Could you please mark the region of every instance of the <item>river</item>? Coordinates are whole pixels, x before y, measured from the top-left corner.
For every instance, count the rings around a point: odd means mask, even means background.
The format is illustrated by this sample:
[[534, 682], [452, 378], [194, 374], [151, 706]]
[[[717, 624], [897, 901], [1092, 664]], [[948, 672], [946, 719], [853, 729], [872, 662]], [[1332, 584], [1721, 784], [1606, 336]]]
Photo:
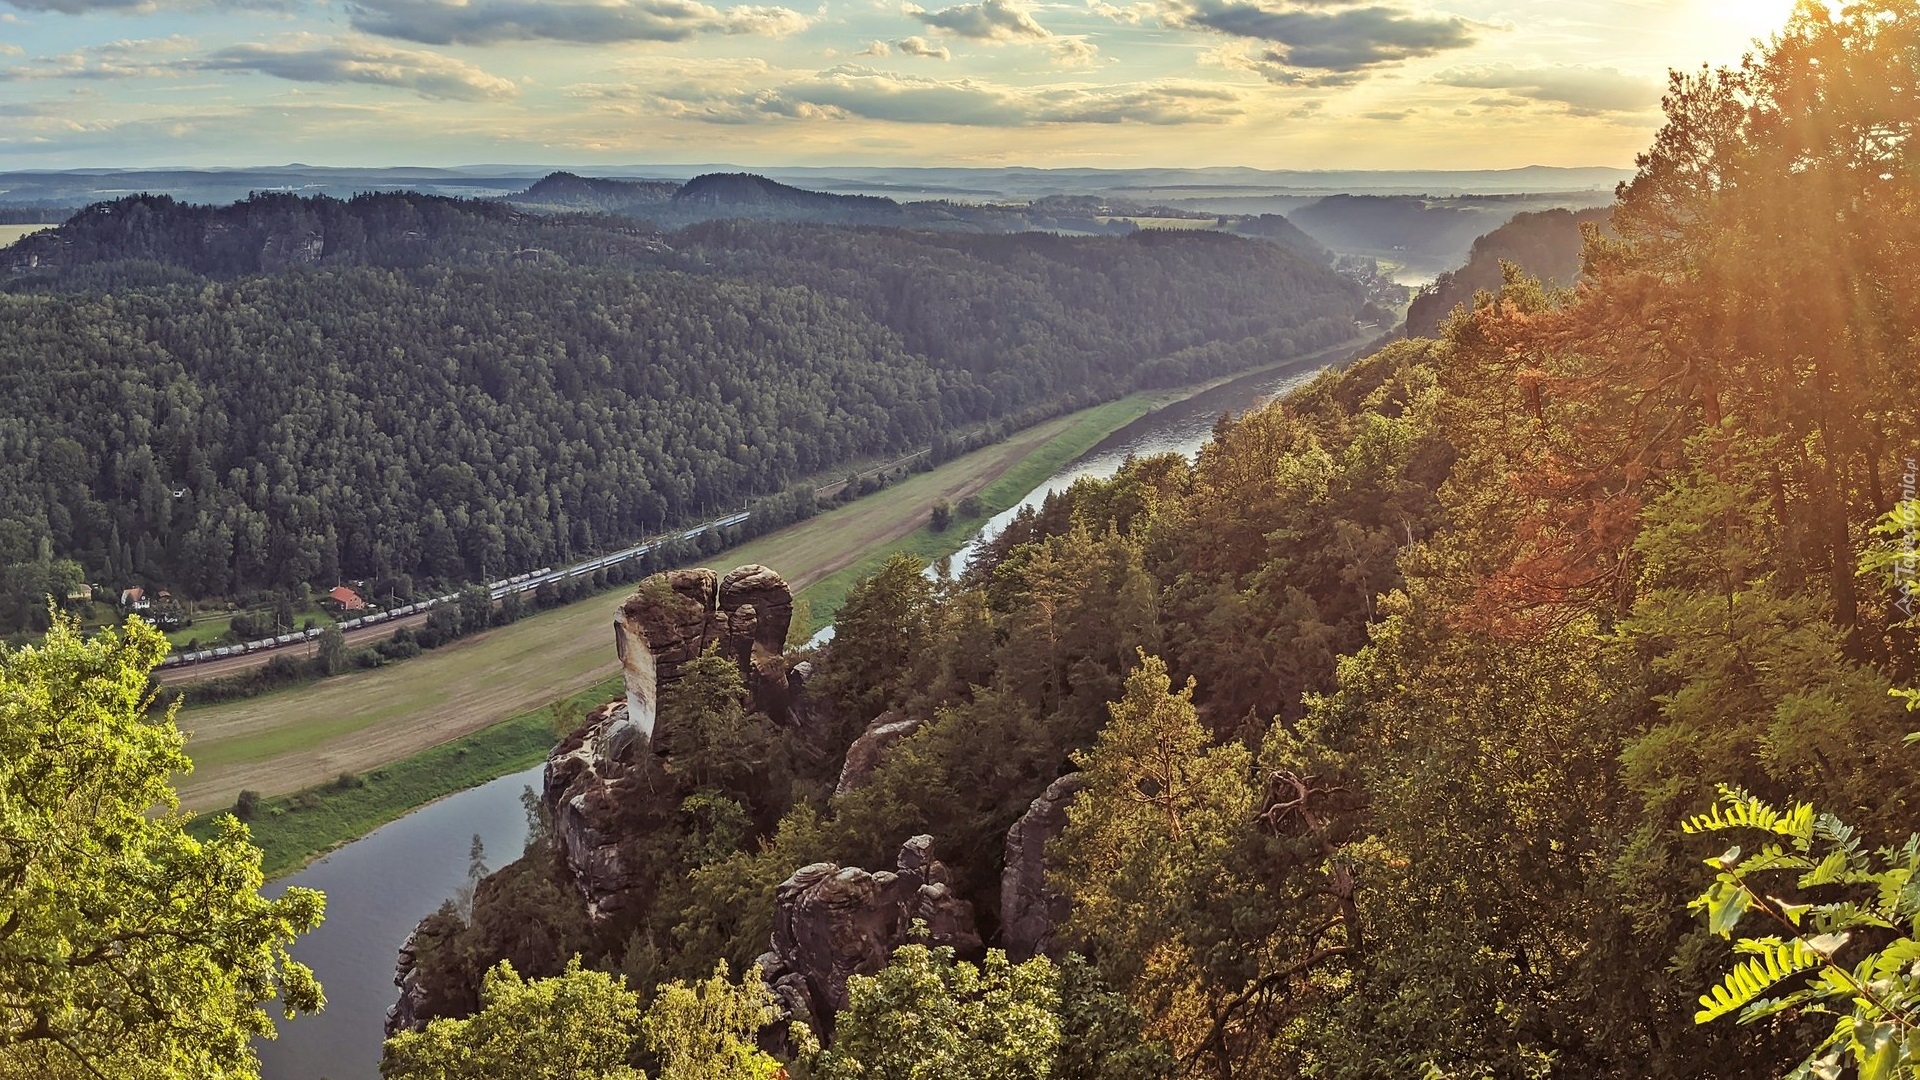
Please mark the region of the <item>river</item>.
[[[539, 767], [440, 800], [347, 845], [273, 887], [273, 893], [292, 885], [316, 888], [327, 894], [326, 922], [294, 947], [292, 955], [315, 970], [330, 1003], [320, 1015], [279, 1023], [279, 1039], [259, 1044], [264, 1080], [377, 1080], [385, 1014], [397, 995], [392, 978], [397, 951], [417, 922], [455, 894], [467, 879], [471, 838], [480, 835], [491, 867], [518, 857], [528, 831], [520, 793], [540, 783]], [[1194, 456], [1223, 412], [1241, 413], [1303, 383], [1320, 369], [1307, 370], [1281, 369], [1242, 377], [1156, 411], [1118, 431], [1031, 492], [1019, 506], [1038, 506], [1048, 495], [1083, 477], [1111, 476], [1128, 457], [1173, 452]], [[982, 540], [997, 534], [1020, 509], [1016, 506], [990, 520], [953, 561], [958, 568]]]

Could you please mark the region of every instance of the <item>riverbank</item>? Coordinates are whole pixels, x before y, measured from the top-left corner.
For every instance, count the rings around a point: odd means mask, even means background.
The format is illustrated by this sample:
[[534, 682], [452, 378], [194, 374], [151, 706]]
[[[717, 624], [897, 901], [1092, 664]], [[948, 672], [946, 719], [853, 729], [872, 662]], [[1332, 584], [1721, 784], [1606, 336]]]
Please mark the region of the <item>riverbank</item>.
[[[373, 762], [356, 769], [335, 766], [340, 742], [331, 729], [354, 720], [347, 700], [268, 699], [202, 711], [201, 723], [182, 722], [204, 733], [205, 713], [272, 712], [279, 720], [270, 730], [189, 745], [198, 762], [229, 775], [245, 765], [234, 757], [251, 745], [271, 748], [275, 758], [292, 752], [291, 742], [320, 741], [326, 764], [305, 761], [311, 775], [297, 794], [264, 799], [253, 823], [257, 841], [268, 853], [268, 875], [277, 876], [422, 804], [538, 762], [557, 736], [546, 734], [544, 746], [528, 741], [531, 732], [569, 730], [587, 709], [618, 694], [614, 660], [606, 638], [607, 605], [623, 588], [476, 637], [449, 650], [471, 656], [423, 657], [393, 669], [334, 679], [374, 684], [356, 692], [364, 700], [379, 689], [374, 676], [406, 676], [406, 703], [379, 699], [368, 737], [385, 736], [396, 723], [409, 732], [448, 722], [448, 706], [486, 690], [461, 680], [498, 681], [497, 663], [545, 674], [544, 691], [514, 712], [495, 713], [491, 723], [475, 723], [470, 712], [451, 743], [428, 744], [388, 764]], [[1059, 419], [863, 499], [705, 561], [717, 566], [763, 561], [786, 574], [811, 613], [810, 630], [831, 621], [852, 585], [901, 552], [929, 561], [958, 552], [987, 519], [1018, 504], [1029, 492], [1107, 437], [1155, 410], [1241, 378], [1324, 362], [1341, 354], [1332, 350], [1197, 386], [1138, 394]], [[927, 510], [936, 500], [957, 503], [971, 494], [982, 503], [982, 512], [935, 533], [927, 524]], [[200, 809], [229, 806], [239, 785], [202, 789], [188, 805]], [[351, 783], [336, 779], [343, 771], [357, 774]]]

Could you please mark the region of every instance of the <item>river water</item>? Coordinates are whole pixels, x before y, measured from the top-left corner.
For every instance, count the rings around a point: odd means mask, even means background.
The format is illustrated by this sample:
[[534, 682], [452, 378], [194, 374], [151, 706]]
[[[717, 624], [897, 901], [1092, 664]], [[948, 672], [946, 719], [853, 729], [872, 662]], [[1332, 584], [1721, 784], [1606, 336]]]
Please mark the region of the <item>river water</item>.
[[[344, 847], [272, 887], [273, 894], [292, 884], [320, 889], [328, 897], [325, 923], [295, 946], [292, 955], [315, 970], [330, 1003], [320, 1015], [279, 1022], [279, 1039], [258, 1044], [265, 1080], [377, 1080], [385, 1014], [397, 995], [392, 979], [397, 952], [417, 922], [453, 896], [467, 880], [472, 836], [480, 835], [489, 865], [497, 867], [519, 856], [528, 831], [520, 795], [527, 786], [539, 787], [541, 769], [537, 767], [435, 802]], [[1192, 457], [1207, 440], [1221, 413], [1242, 413], [1309, 380], [1331, 356], [1293, 367], [1242, 377], [1155, 412], [1118, 431], [1038, 487], [1019, 505], [991, 519], [952, 562], [959, 568], [979, 543], [999, 533], [1022, 506], [1035, 506], [1081, 477], [1110, 477], [1128, 457], [1174, 452]]]

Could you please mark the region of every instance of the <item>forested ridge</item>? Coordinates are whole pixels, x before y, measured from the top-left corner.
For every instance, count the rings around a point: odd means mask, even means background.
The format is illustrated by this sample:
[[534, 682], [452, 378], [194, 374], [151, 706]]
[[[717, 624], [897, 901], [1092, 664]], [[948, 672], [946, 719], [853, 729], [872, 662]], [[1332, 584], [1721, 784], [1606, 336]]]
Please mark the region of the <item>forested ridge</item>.
[[1547, 286], [1570, 287], [1578, 280], [1584, 246], [1583, 227], [1590, 223], [1604, 229], [1611, 215], [1610, 207], [1575, 212], [1563, 209], [1519, 214], [1502, 226], [1475, 240], [1467, 264], [1442, 274], [1416, 295], [1406, 318], [1408, 337], [1436, 336], [1443, 321], [1459, 307], [1471, 305], [1478, 291], [1497, 291], [1504, 281], [1503, 266], [1511, 262]]
[[668, 234], [614, 219], [537, 217], [500, 205], [404, 195], [304, 199], [272, 194], [218, 209], [141, 196], [98, 206], [1, 254], [13, 285], [0, 299], [0, 522], [0, 566], [11, 567], [4, 626], [42, 619], [51, 565], [75, 559], [89, 580], [164, 584], [198, 597], [370, 577], [396, 583], [471, 580], [589, 554], [876, 456], [925, 445], [942, 433], [1237, 370], [1346, 340], [1361, 301], [1354, 286], [1274, 245], [1221, 237], [939, 237], [885, 230], [718, 222]]
[[[657, 753], [626, 807], [646, 868], [619, 919], [592, 924], [549, 837], [483, 885], [472, 910], [437, 914], [415, 942], [433, 1010], [500, 1022], [478, 996], [483, 972], [505, 957], [517, 972], [557, 976], [570, 955], [626, 976], [641, 1000], [725, 962], [745, 979], [708, 990], [764, 1006], [755, 967], [792, 873], [817, 861], [885, 870], [908, 836], [927, 834], [991, 947], [1012, 942], [1001, 904], [1010, 830], [1059, 777], [1078, 774], [1063, 830], [1046, 848], [1047, 880], [1067, 901], [1053, 960], [901, 947], [892, 966], [855, 979], [826, 1051], [797, 1050], [805, 1076], [1733, 1078], [1792, 1076], [1920, 1076], [1914, 933], [1918, 750], [1903, 746], [1919, 654], [1911, 610], [1920, 371], [1920, 218], [1911, 160], [1912, 86], [1885, 84], [1914, 38], [1920, 12], [1902, 0], [1864, 0], [1832, 15], [1808, 7], [1750, 69], [1675, 77], [1666, 125], [1612, 214], [1616, 236], [1591, 239], [1579, 288], [1553, 291], [1516, 274], [1432, 338], [1399, 343], [1268, 408], [1222, 423], [1199, 459], [1145, 458], [1023, 516], [957, 579], [898, 560], [852, 593], [807, 686], [816, 713], [797, 730], [745, 715], [729, 663], [696, 666], [663, 703]], [[427, 1077], [481, 1029], [445, 1020], [390, 1044], [389, 1077]], [[860, 733], [909, 723], [862, 784], [835, 791], [842, 756]], [[1016, 1033], [970, 1010], [983, 1003], [1022, 1020]]]

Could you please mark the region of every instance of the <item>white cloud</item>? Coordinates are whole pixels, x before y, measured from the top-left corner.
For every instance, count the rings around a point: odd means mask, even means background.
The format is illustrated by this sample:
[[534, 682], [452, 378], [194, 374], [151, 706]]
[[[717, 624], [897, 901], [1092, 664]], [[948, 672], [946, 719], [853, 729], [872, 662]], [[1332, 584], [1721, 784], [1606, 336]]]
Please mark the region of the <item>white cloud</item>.
[[953, 55], [950, 49], [943, 46], [937, 46], [918, 36], [911, 36], [893, 43], [906, 55], [942, 61], [950, 61]]
[[1504, 91], [1515, 105], [1522, 100], [1559, 104], [1578, 116], [1649, 111], [1659, 106], [1663, 84], [1659, 81], [1624, 74], [1616, 69], [1573, 65], [1518, 67], [1505, 63], [1451, 69], [1437, 74], [1432, 81], [1445, 86]]

